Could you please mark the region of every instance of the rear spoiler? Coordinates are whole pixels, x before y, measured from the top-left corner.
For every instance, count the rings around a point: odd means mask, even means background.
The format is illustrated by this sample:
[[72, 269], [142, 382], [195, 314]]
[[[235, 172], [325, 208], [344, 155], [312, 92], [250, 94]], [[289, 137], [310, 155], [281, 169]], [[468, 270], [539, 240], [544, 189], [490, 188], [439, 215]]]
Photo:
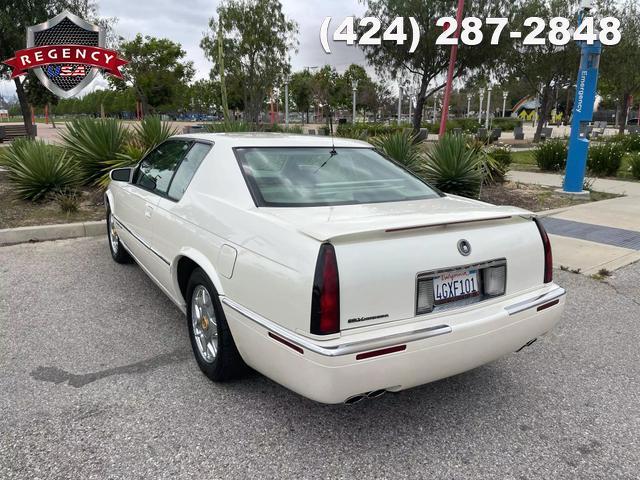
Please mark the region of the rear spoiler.
[[513, 207], [505, 207], [498, 211], [486, 212], [478, 211], [464, 212], [449, 214], [442, 213], [438, 214], [419, 214], [408, 216], [393, 217], [395, 216], [367, 218], [361, 220], [347, 221], [335, 221], [324, 223], [302, 225], [298, 229], [301, 233], [322, 242], [348, 237], [376, 233], [392, 233], [453, 225], [468, 224], [480, 222], [508, 220], [515, 217], [530, 219], [536, 215], [525, 210]]

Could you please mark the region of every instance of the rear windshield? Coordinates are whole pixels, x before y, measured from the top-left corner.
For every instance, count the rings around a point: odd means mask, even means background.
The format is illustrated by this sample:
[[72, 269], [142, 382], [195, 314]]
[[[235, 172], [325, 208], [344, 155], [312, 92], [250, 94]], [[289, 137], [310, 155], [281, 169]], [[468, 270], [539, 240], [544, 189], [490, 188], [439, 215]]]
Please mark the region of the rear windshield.
[[325, 206], [404, 201], [439, 197], [438, 193], [421, 180], [397, 164], [387, 159], [373, 149], [365, 148], [336, 148], [336, 154], [331, 155], [331, 148], [292, 148], [282, 147], [272, 148], [260, 147], [256, 148], [236, 148], [236, 153], [251, 192], [258, 206], [292, 207], [301, 206]]

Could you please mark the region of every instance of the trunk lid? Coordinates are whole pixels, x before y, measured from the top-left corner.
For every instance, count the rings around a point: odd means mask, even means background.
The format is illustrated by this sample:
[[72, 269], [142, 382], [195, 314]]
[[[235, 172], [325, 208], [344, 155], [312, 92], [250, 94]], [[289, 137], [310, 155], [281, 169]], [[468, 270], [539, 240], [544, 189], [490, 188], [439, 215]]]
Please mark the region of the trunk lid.
[[[495, 261], [506, 261], [506, 296], [543, 284], [544, 272], [544, 251], [540, 235], [530, 212], [515, 207], [498, 207], [471, 200], [449, 196], [436, 199], [407, 202], [328, 207], [260, 209], [264, 215], [272, 215], [292, 226], [302, 233], [321, 242], [329, 241], [334, 245], [338, 266], [340, 297], [340, 329], [344, 332], [355, 328], [416, 318], [417, 280], [419, 275], [437, 271], [454, 270]], [[471, 245], [471, 252], [465, 256], [459, 252], [458, 243], [464, 239]]]

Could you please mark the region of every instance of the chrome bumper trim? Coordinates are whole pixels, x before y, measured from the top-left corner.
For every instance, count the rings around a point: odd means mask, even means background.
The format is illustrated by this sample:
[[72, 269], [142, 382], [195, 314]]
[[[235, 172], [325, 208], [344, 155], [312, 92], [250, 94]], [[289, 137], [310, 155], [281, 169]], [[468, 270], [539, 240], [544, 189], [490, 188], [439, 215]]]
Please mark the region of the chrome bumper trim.
[[257, 324], [290, 342], [302, 348], [323, 356], [334, 357], [355, 354], [400, 344], [404, 344], [451, 333], [453, 329], [447, 325], [439, 325], [370, 340], [351, 342], [329, 347], [319, 345], [311, 340], [282, 327], [252, 311], [225, 297], [221, 297], [221, 301], [230, 308]]
[[566, 292], [564, 288], [557, 286], [556, 288], [542, 295], [511, 305], [505, 307], [505, 309], [509, 315], [515, 315], [531, 308], [535, 308], [560, 298], [566, 294]]

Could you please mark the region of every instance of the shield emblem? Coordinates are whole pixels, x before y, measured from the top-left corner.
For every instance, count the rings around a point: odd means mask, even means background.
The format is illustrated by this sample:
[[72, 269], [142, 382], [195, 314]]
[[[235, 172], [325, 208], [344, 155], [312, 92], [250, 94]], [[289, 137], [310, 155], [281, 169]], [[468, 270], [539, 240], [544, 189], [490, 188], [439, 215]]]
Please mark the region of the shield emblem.
[[[27, 48], [53, 45], [83, 45], [104, 48], [106, 35], [104, 28], [90, 23], [66, 10], [60, 14], [43, 23], [27, 28]], [[56, 95], [62, 98], [70, 98], [76, 95], [92, 81], [99, 72], [98, 68], [82, 64], [53, 64], [33, 69], [34, 72], [43, 85]]]

